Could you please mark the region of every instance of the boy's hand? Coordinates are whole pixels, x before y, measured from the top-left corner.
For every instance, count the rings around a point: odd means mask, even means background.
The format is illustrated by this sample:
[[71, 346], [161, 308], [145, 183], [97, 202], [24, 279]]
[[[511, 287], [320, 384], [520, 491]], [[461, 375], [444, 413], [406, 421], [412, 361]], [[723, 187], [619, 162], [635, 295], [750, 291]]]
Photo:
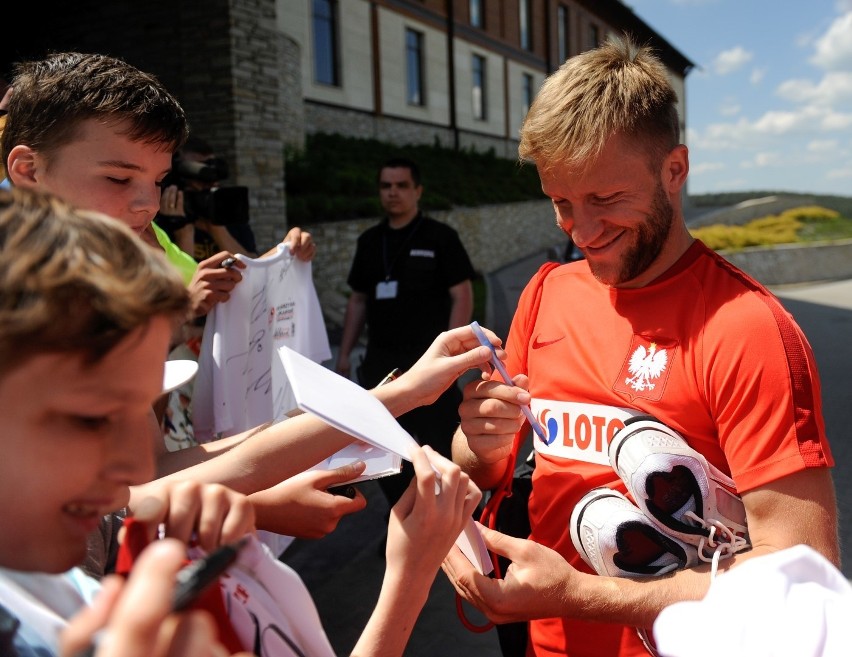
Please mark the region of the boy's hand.
[[128, 506], [133, 516], [147, 525], [149, 540], [155, 540], [160, 523], [165, 524], [165, 535], [179, 540], [186, 544], [195, 536], [203, 549], [209, 551], [222, 544], [233, 542], [255, 529], [254, 509], [246, 496], [219, 484], [204, 484], [193, 481], [162, 481], [158, 480], [141, 486], [131, 487], [131, 498]]
[[200, 317], [206, 315], [216, 304], [229, 300], [232, 289], [243, 279], [239, 270], [244, 269], [246, 265], [237, 259], [231, 267], [227, 268], [223, 267], [222, 263], [229, 258], [234, 257], [228, 251], [223, 251], [199, 263], [198, 267], [188, 287], [190, 293], [193, 316]]
[[[176, 541], [157, 541], [143, 551], [127, 581], [118, 576], [109, 576], [103, 580], [103, 587], [93, 605], [73, 617], [60, 636], [60, 650], [62, 657], [72, 657], [83, 653], [91, 644], [98, 632], [103, 631], [94, 657], [220, 657], [228, 653], [217, 641], [217, 631], [208, 612], [197, 611], [172, 614], [171, 609], [176, 575], [185, 562], [185, 548]], [[247, 653], [239, 653], [243, 657], [249, 657]]]
[[258, 528], [300, 538], [320, 538], [333, 531], [344, 516], [363, 510], [368, 502], [358, 490], [354, 499], [326, 492], [328, 488], [356, 478], [365, 469], [365, 464], [360, 462], [331, 470], [306, 471], [292, 477], [271, 488], [252, 494], [249, 498], [255, 508]]

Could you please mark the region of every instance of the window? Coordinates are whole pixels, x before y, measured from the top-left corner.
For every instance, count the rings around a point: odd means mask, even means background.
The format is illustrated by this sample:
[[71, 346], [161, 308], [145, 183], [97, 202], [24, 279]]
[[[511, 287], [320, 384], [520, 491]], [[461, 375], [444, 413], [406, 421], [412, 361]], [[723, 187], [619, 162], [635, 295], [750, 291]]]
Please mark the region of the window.
[[336, 0], [313, 0], [312, 7], [314, 50], [314, 76], [316, 82], [329, 85], [340, 86], [338, 47], [338, 9]]
[[600, 44], [600, 39], [599, 28], [595, 25], [591, 25], [589, 35], [590, 33], [590, 48], [597, 48]]
[[474, 118], [485, 121], [487, 118], [487, 100], [486, 77], [486, 61], [484, 57], [479, 55], [474, 54], [472, 57], [472, 90], [473, 110]]
[[569, 17], [569, 11], [567, 6], [561, 5], [557, 7], [557, 40], [558, 58], [560, 65], [570, 56], [569, 44], [569, 36], [570, 32]]
[[519, 5], [519, 17], [520, 43], [521, 47], [526, 50], [532, 50], [533, 46], [532, 41], [531, 0], [520, 0]]
[[424, 38], [422, 33], [411, 29], [406, 29], [406, 55], [407, 77], [407, 102], [411, 105], [425, 106], [424, 69], [423, 71], [424, 55], [423, 44]]
[[534, 81], [532, 75], [525, 73], [522, 76], [522, 88], [523, 110], [523, 114], [526, 115], [531, 105], [534, 98]]
[[469, 14], [471, 27], [484, 28], [484, 0], [469, 0]]

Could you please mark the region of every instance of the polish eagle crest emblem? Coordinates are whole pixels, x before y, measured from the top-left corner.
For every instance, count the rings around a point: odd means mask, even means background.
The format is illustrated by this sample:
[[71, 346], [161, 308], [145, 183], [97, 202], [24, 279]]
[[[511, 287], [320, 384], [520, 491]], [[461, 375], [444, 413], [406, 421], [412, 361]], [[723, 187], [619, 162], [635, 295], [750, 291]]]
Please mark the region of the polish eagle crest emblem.
[[668, 354], [666, 348], [658, 349], [657, 343], [651, 342], [648, 348], [640, 344], [633, 353], [630, 358], [628, 366], [628, 373], [632, 376], [626, 377], [624, 383], [635, 391], [640, 392], [652, 390], [657, 386], [655, 382], [665, 370], [668, 362]]

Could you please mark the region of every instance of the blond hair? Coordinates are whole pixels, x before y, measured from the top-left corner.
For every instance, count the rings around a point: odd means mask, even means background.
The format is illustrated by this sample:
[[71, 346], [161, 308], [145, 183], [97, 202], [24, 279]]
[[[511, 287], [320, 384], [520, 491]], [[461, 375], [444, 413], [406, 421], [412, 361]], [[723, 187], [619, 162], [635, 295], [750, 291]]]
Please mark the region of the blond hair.
[[560, 68], [546, 79], [531, 107], [521, 129], [519, 151], [522, 160], [532, 160], [540, 169], [557, 165], [580, 169], [592, 163], [612, 136], [620, 134], [634, 140], [638, 146], [651, 149], [651, 159], [663, 157], [679, 143], [679, 124], [676, 107], [677, 97], [669, 81], [666, 68], [647, 46], [638, 46], [626, 36], [620, 38], [611, 37], [604, 45], [568, 59]]
[[132, 231], [119, 222], [98, 213], [77, 210], [54, 197], [22, 189], [0, 190], [0, 376], [35, 354], [46, 352], [73, 352], [82, 354], [87, 362], [96, 362], [134, 329], [147, 325], [154, 316], [166, 315], [178, 322], [186, 318], [189, 304], [188, 293], [175, 269], [156, 251], [142, 242]]

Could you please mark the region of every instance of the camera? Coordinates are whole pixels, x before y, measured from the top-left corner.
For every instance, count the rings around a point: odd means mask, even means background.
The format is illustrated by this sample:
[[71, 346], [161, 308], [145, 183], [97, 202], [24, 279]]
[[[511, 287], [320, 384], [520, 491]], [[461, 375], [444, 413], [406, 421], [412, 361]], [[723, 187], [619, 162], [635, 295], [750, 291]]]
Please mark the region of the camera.
[[[174, 159], [172, 170], [163, 182], [161, 186], [175, 185], [184, 192], [184, 206], [188, 222], [198, 217], [203, 217], [215, 225], [244, 224], [249, 222], [249, 189], [243, 186], [231, 186], [221, 187], [215, 184], [227, 178], [229, 173], [226, 161], [219, 157], [212, 157], [200, 162], [178, 159]], [[186, 181], [197, 181], [214, 185], [209, 189], [199, 190], [187, 189]]]

